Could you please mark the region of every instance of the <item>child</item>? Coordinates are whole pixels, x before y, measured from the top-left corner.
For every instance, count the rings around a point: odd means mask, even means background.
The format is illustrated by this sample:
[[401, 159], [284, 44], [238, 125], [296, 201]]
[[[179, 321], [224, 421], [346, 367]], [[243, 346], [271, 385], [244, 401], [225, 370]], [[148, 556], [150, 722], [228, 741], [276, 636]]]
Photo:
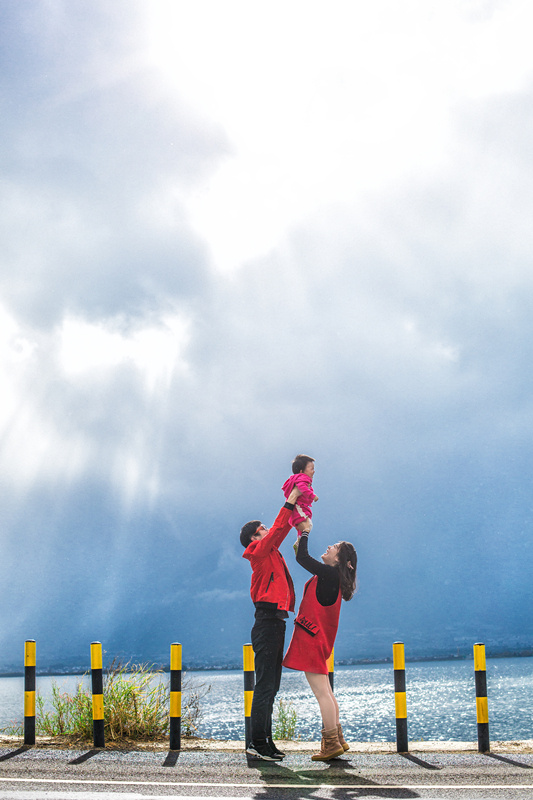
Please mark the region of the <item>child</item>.
[[298, 541], [302, 530], [309, 531], [312, 527], [311, 516], [312, 518], [311, 504], [317, 501], [318, 497], [314, 493], [312, 485], [312, 481], [315, 470], [314, 465], [314, 459], [306, 455], [300, 454], [295, 457], [292, 464], [293, 475], [285, 482], [282, 488], [282, 490], [286, 499], [296, 486], [302, 493], [299, 497], [290, 518], [290, 524], [298, 530], [298, 538], [294, 546], [297, 551]]

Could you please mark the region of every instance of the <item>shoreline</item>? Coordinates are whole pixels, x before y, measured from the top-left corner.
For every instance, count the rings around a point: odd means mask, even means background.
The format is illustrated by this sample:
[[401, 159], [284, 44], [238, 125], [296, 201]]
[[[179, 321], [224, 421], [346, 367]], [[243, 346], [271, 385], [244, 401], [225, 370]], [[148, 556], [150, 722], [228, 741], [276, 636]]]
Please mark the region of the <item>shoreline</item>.
[[[429, 663], [450, 662], [473, 661], [473, 654], [452, 655], [406, 656], [405, 663]], [[342, 659], [335, 661], [335, 667], [345, 667], [374, 666], [393, 663], [393, 658], [388, 656], [380, 658]], [[36, 675], [43, 677], [82, 677], [90, 673], [90, 666], [85, 669], [78, 666], [62, 671], [54, 670], [49, 668], [37, 669]], [[242, 672], [242, 666], [237, 664], [221, 664], [212, 666], [196, 665], [183, 665], [182, 672]], [[493, 660], [517, 658], [533, 658], [533, 649], [528, 650], [486, 653], [486, 661]], [[0, 678], [24, 677], [24, 670], [10, 671], [0, 671]], [[161, 664], [155, 662], [149, 665], [155, 671], [159, 670], [165, 674], [170, 673], [170, 665], [166, 663]], [[104, 667], [104, 675], [108, 669]]]
[[[2, 736], [0, 738], [0, 749], [27, 747], [26, 749], [81, 750], [95, 750], [91, 742], [70, 742], [58, 737], [36, 737], [36, 745], [24, 746], [24, 736]], [[244, 753], [244, 741], [191, 738], [182, 737], [180, 752], [227, 752]], [[430, 753], [478, 753], [477, 742], [437, 741], [409, 741], [409, 752]], [[104, 750], [164, 752], [169, 750], [169, 741], [164, 739], [156, 741], [144, 741], [108, 742]], [[350, 754], [397, 754], [395, 742], [350, 742]], [[533, 739], [527, 740], [495, 741], [490, 743], [490, 752], [505, 754], [533, 753]], [[320, 746], [320, 741], [276, 740], [283, 750], [288, 753], [306, 753], [316, 751]]]

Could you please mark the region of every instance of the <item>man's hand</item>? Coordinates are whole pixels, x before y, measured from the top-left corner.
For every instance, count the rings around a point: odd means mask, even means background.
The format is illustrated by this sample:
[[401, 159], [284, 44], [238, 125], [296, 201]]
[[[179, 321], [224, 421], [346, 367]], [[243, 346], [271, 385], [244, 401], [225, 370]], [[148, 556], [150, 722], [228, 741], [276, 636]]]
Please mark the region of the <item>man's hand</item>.
[[313, 502], [317, 502], [319, 498], [317, 498], [319, 497], [315, 495], [313, 501]]
[[296, 487], [294, 487], [287, 499], [287, 502], [294, 504], [296, 503], [298, 498], [302, 493], [302, 491]]

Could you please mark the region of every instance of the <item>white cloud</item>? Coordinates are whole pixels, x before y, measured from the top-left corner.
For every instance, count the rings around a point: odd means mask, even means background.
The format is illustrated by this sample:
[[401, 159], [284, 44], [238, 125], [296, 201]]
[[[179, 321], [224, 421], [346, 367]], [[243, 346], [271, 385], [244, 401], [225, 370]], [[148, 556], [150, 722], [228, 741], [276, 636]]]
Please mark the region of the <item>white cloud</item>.
[[75, 480], [85, 468], [89, 444], [79, 436], [70, 437], [66, 431], [55, 425], [46, 412], [45, 407], [46, 386], [49, 378], [47, 356], [42, 354], [47, 341], [43, 336], [24, 329], [3, 309], [1, 316], [0, 344], [4, 357], [0, 365], [0, 379], [3, 387], [0, 402], [0, 430], [3, 440], [0, 468], [4, 477], [4, 482], [17, 489], [25, 489], [40, 481], [51, 482]]
[[99, 376], [122, 365], [132, 364], [139, 372], [146, 390], [150, 394], [167, 391], [175, 372], [187, 373], [188, 365], [185, 355], [189, 339], [189, 321], [178, 315], [164, 315], [154, 324], [148, 324], [129, 331], [120, 329], [118, 322], [90, 322], [77, 318], [69, 317], [64, 320], [59, 333], [59, 356], [62, 367], [68, 377], [74, 379], [78, 376]]
[[295, 223], [329, 204], [349, 201], [393, 188], [408, 177], [438, 168], [446, 158], [452, 117], [458, 105], [524, 88], [533, 66], [528, 34], [531, 12], [526, 2], [512, 2], [492, 4], [381, 0], [373, 3], [339, 1], [325, 5], [315, 2], [252, 4], [240, 1], [227, 3], [203, 2], [190, 5], [159, 1], [151, 5], [148, 17], [150, 57], [178, 93], [186, 92], [189, 100], [226, 129], [233, 150], [224, 164], [186, 199], [192, 223], [208, 241], [216, 264], [223, 271], [234, 270], [249, 259], [268, 253]]
[[[128, 328], [115, 322], [91, 322], [67, 316], [60, 328], [47, 334], [25, 329], [4, 309], [1, 316], [0, 335], [4, 357], [1, 366], [3, 392], [0, 404], [3, 441], [1, 464], [6, 479], [14, 488], [25, 491], [42, 482], [64, 491], [84, 475], [106, 476], [128, 506], [137, 502], [153, 502], [159, 491], [158, 469], [151, 454], [154, 446], [151, 426], [134, 419], [146, 404], [156, 416], [165, 409], [170, 388], [177, 377], [185, 380], [189, 369], [186, 354], [189, 337], [189, 321], [180, 314], [162, 314], [160, 319]], [[103, 436], [99, 433], [100, 426], [109, 432]], [[123, 387], [124, 374], [129, 375]]]
[[219, 603], [235, 601], [241, 602], [248, 599], [249, 595], [248, 591], [244, 589], [231, 591], [216, 588], [202, 592], [197, 595], [197, 599], [198, 601], [214, 605]]
[[[202, 598], [243, 614], [248, 582], [237, 541], [238, 528], [248, 518], [271, 520], [281, 501], [280, 487], [295, 451], [309, 451], [319, 459], [320, 500], [316, 530], [319, 537], [354, 518], [366, 557], [367, 585], [390, 582], [393, 559], [377, 565], [384, 540], [410, 544], [416, 569], [435, 543], [460, 537], [468, 561], [486, 528], [487, 506], [510, 538], [529, 524], [531, 392], [531, 62], [527, 3], [513, 2], [246, 3], [134, 3], [147, 28], [121, 16], [130, 2], [112, 4], [58, 2], [43, 35], [38, 24], [49, 4], [11, 4], [13, 70], [3, 81], [7, 139], [0, 158], [6, 178], [2, 219], [1, 408], [2, 482], [11, 516], [2, 533], [14, 564], [37, 540], [50, 565], [64, 565], [65, 541], [81, 572], [97, 537], [105, 552], [107, 581], [115, 590], [101, 608], [121, 628], [130, 609], [117, 606], [118, 598], [137, 597], [140, 610], [156, 584], [167, 609], [178, 575], [186, 597], [216, 571], [216, 584]], [[154, 633], [152, 617], [134, 628], [139, 641]], [[56, 613], [47, 603], [42, 610], [48, 626]], [[473, 543], [460, 531], [468, 523]]]

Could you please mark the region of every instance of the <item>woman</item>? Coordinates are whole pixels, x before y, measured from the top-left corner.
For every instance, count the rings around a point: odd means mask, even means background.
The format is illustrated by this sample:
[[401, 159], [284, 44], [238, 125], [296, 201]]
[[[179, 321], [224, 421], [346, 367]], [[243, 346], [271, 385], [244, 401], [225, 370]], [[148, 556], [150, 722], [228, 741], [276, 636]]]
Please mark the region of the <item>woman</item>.
[[332, 652], [338, 627], [341, 599], [350, 600], [355, 592], [357, 561], [357, 554], [352, 544], [344, 541], [329, 546], [321, 557], [323, 564], [308, 555], [308, 529], [301, 534], [296, 558], [299, 564], [314, 575], [305, 586], [291, 641], [282, 666], [303, 671], [319, 704], [322, 720], [322, 742], [320, 752], [311, 756], [314, 761], [327, 761], [340, 755], [350, 748], [344, 739], [339, 719], [339, 708], [329, 682], [327, 661]]

